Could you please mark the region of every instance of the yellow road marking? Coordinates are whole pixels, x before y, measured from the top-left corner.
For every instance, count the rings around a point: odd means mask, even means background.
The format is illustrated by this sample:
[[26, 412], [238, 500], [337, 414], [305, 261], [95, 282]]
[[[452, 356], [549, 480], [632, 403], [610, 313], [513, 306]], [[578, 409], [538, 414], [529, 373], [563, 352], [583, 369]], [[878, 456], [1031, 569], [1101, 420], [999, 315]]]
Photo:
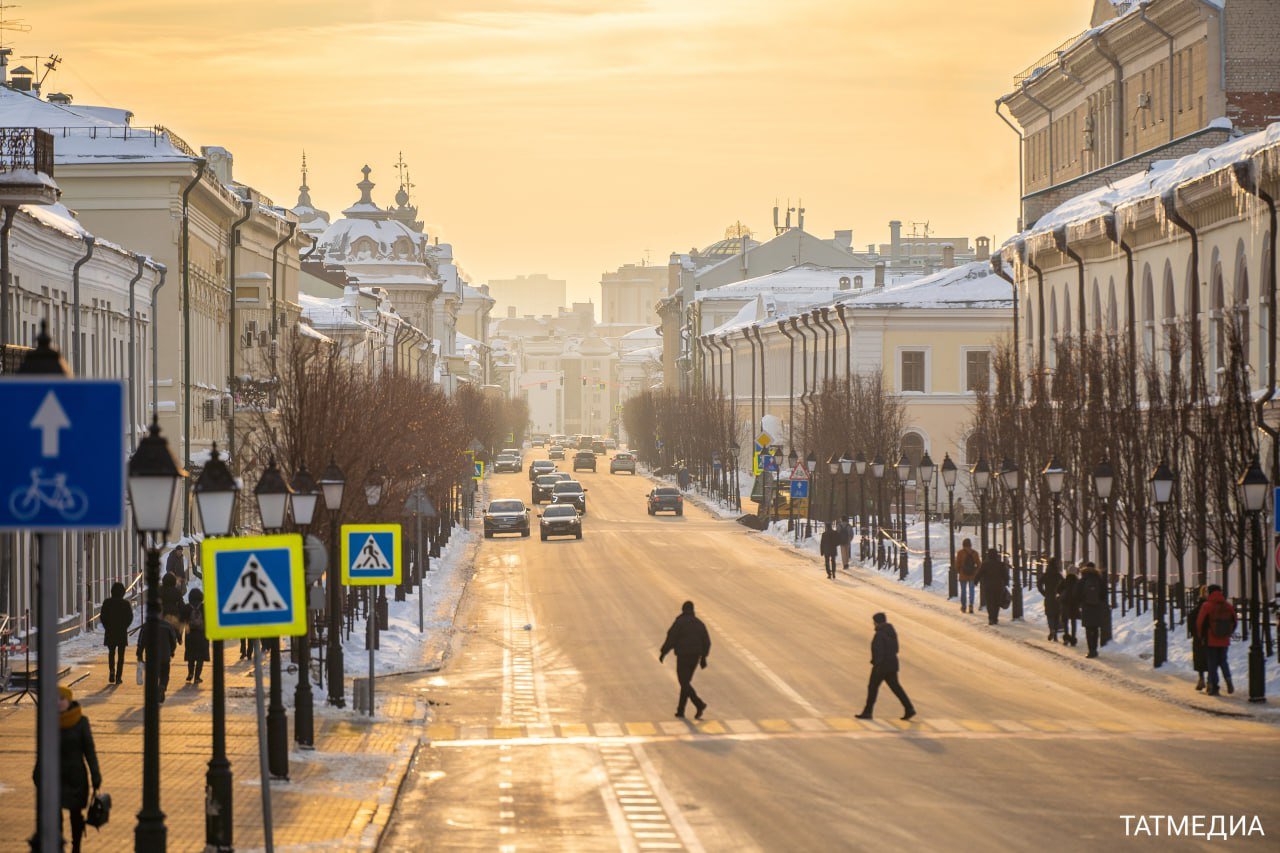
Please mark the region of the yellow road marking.
[[657, 733], [657, 729], [652, 723], [646, 722], [634, 722], [636, 723], [627, 722], [625, 726], [629, 734], [640, 736], [650, 736]]
[[762, 730], [770, 732], [788, 732], [793, 729], [788, 721], [779, 719], [768, 719], [759, 721], [759, 726]]

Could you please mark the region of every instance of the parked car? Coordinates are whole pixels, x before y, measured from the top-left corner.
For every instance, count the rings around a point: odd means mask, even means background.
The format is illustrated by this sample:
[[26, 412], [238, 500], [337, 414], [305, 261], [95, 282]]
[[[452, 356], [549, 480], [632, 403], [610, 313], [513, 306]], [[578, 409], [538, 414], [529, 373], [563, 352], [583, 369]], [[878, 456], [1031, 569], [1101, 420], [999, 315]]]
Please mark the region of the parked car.
[[553, 486], [552, 501], [554, 505], [563, 505], [568, 504], [573, 506], [583, 515], [587, 514], [586, 503], [586, 490], [579, 482], [572, 480], [558, 482]]
[[530, 481], [534, 481], [538, 476], [556, 471], [556, 466], [554, 462], [550, 460], [534, 460], [529, 467], [529, 477]]
[[565, 448], [559, 444], [552, 444], [548, 449], [548, 459], [553, 460], [557, 459], [562, 460], [565, 458]]
[[648, 515], [654, 515], [658, 512], [671, 511], [679, 516], [683, 516], [683, 497], [679, 489], [674, 487], [660, 487], [652, 490], [648, 496], [647, 503]]
[[610, 461], [610, 473], [613, 474], [622, 471], [626, 471], [634, 475], [636, 472], [636, 458], [634, 454], [623, 451], [615, 454]]
[[[555, 484], [562, 481], [561, 472], [540, 475], [531, 486], [531, 503], [536, 506], [543, 502], [552, 500], [552, 491]], [[564, 477], [571, 476], [564, 473]]]
[[511, 455], [515, 457], [519, 460], [522, 467], [523, 467], [523, 450], [518, 448], [509, 447], [507, 448], [503, 448], [499, 453], [499, 455]]
[[570, 504], [556, 504], [549, 507], [541, 514], [540, 529], [541, 540], [545, 541], [551, 536], [571, 535], [578, 539], [582, 539], [582, 524], [581, 517], [576, 509]]
[[606, 444], [602, 441], [598, 440], [592, 442], [591, 447], [592, 452], [598, 455], [604, 455], [607, 451]]
[[486, 510], [483, 521], [484, 537], [491, 538], [498, 533], [518, 533], [523, 537], [530, 536], [530, 513], [524, 502], [518, 499], [501, 499], [490, 502]]
[[517, 473], [521, 471], [523, 467], [519, 457], [509, 455], [504, 453], [497, 456], [494, 461], [492, 469], [494, 473], [511, 472]]
[[596, 470], [596, 457], [595, 453], [589, 450], [575, 452], [572, 469], [576, 472], [581, 469], [588, 469], [594, 473]]

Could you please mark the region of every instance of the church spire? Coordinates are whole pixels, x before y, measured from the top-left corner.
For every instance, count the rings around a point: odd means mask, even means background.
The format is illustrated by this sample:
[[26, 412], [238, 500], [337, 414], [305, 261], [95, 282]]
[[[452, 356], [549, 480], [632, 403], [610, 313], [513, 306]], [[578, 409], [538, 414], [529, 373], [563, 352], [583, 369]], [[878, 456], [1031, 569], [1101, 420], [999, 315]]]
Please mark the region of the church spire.
[[361, 191], [361, 197], [357, 204], [360, 205], [374, 205], [373, 201], [371, 197], [371, 192], [375, 184], [368, 179], [371, 173], [371, 168], [366, 164], [361, 171], [363, 175], [363, 180], [356, 185]]
[[309, 187], [307, 181], [307, 177], [308, 171], [305, 150], [302, 152], [301, 173], [301, 183], [299, 190], [298, 208], [312, 208], [313, 204], [309, 194]]

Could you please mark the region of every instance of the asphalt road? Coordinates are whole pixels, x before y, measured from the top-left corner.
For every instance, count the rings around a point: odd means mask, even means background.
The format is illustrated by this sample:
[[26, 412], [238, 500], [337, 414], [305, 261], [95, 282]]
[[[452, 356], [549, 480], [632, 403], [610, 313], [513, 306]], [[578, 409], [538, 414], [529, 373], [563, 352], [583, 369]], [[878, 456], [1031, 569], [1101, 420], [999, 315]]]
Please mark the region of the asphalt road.
[[[444, 672], [398, 688], [426, 693], [435, 716], [383, 838], [382, 849], [587, 850], [1092, 850], [1153, 844], [1153, 838], [1126, 838], [1124, 815], [1257, 815], [1270, 838], [1280, 831], [1280, 727], [1191, 711], [1078, 659], [1064, 659], [946, 606], [848, 575], [827, 581], [819, 563], [688, 504], [683, 518], [645, 514], [646, 478], [608, 475], [606, 461], [599, 474], [582, 473], [589, 506], [582, 541], [503, 537], [485, 542], [458, 617], [454, 652]], [[677, 720], [674, 662], [655, 659], [666, 630], [685, 599], [693, 599], [713, 638], [709, 664], [694, 680], [709, 707], [703, 722]], [[901, 640], [902, 682], [921, 715], [903, 724], [898, 700], [882, 689], [874, 722], [855, 721], [865, 696], [872, 612], [886, 611]], [[491, 497], [530, 497], [526, 473], [493, 476]], [[1203, 838], [1161, 838], [1160, 850], [1211, 846]], [[1269, 840], [1256, 835], [1230, 843], [1262, 848]]]

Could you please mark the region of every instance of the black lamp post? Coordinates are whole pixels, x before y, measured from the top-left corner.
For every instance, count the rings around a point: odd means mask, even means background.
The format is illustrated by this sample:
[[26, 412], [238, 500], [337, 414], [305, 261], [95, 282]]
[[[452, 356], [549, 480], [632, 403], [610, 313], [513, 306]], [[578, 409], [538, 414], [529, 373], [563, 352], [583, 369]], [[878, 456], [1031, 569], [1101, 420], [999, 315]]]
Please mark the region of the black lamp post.
[[[311, 610], [308, 606], [307, 613], [308, 630], [296, 640], [299, 645], [299, 676], [295, 690], [295, 718], [294, 731], [295, 741], [300, 748], [309, 749], [314, 747], [314, 703], [310, 672], [311, 638]], [[305, 540], [311, 524], [320, 495], [320, 490], [304, 463], [293, 478], [290, 502], [294, 522]], [[311, 583], [309, 578], [306, 585], [308, 605], [310, 599]], [[304, 546], [304, 565], [306, 558], [306, 550]]]
[[1153, 642], [1153, 666], [1158, 669], [1167, 659], [1167, 630], [1164, 618], [1166, 574], [1167, 570], [1166, 541], [1166, 507], [1171, 498], [1176, 479], [1176, 475], [1163, 460], [1152, 473], [1149, 480], [1153, 500], [1157, 504], [1158, 524], [1158, 573], [1156, 593], [1155, 620]]
[[833, 523], [835, 518], [834, 510], [835, 506], [836, 477], [840, 470], [840, 461], [833, 452], [827, 461], [829, 497], [829, 502], [828, 521]]
[[186, 475], [160, 431], [157, 421], [153, 419], [148, 435], [141, 441], [128, 463], [128, 486], [135, 527], [146, 553], [145, 571], [147, 586], [145, 617], [147, 625], [145, 663], [144, 712], [144, 751], [141, 807], [135, 829], [135, 850], [149, 852], [166, 850], [167, 838], [165, 816], [160, 807], [160, 676], [159, 665], [161, 633], [160, 552], [167, 538], [174, 512], [178, 484]]
[[739, 468], [739, 462], [740, 446], [735, 442], [731, 442], [729, 446], [729, 461], [733, 474], [732, 486], [733, 496], [733, 503], [735, 511], [741, 511]]
[[899, 505], [899, 511], [898, 515], [900, 540], [898, 566], [900, 580], [905, 580], [908, 573], [907, 526], [905, 511], [905, 486], [911, 475], [911, 461], [904, 451], [894, 469], [900, 486]]
[[1022, 564], [1020, 552], [1022, 529], [1020, 501], [1020, 470], [1013, 460], [1006, 457], [1003, 462], [1000, 476], [1004, 486], [1011, 499], [1012, 529], [1012, 537], [1011, 541], [1013, 578], [1012, 585], [1011, 619], [1020, 620], [1023, 616], [1023, 587]]
[[1061, 563], [1060, 504], [1060, 495], [1065, 481], [1066, 471], [1060, 464], [1055, 455], [1046, 465], [1042, 472], [1051, 495], [1052, 505], [1052, 555]]
[[[374, 510], [379, 504], [385, 490], [387, 477], [380, 463], [375, 463], [366, 478], [364, 484], [364, 489], [367, 505]], [[377, 631], [386, 630], [388, 626], [388, 607], [385, 585], [379, 585], [377, 590], [376, 613], [376, 624], [377, 628], [373, 635], [376, 647]], [[404, 600], [402, 590], [396, 600]]]
[[955, 566], [954, 517], [954, 493], [957, 477], [957, 468], [947, 452], [941, 467], [941, 477], [948, 494], [948, 517], [947, 524], [949, 539], [948, 599], [958, 596], [958, 578]]
[[1260, 703], [1266, 701], [1265, 684], [1265, 659], [1262, 640], [1261, 599], [1266, 556], [1263, 547], [1261, 520], [1270, 484], [1255, 458], [1238, 480], [1239, 498], [1250, 518], [1254, 558], [1252, 562], [1249, 609], [1251, 639], [1248, 659], [1249, 675], [1249, 702]]
[[876, 550], [876, 563], [878, 569], [883, 569], [885, 562], [884, 529], [885, 518], [883, 482], [885, 467], [884, 457], [878, 453], [871, 464], [872, 477], [876, 482], [876, 510], [875, 514]]
[[846, 450], [839, 461], [840, 468], [844, 478], [844, 499], [842, 516], [850, 525], [852, 522], [852, 516], [850, 504], [849, 486], [854, 463], [850, 450]]
[[326, 657], [329, 681], [328, 690], [328, 703], [340, 708], [345, 706], [344, 693], [344, 666], [341, 642], [342, 622], [342, 594], [338, 521], [345, 485], [345, 476], [332, 457], [330, 463], [322, 473], [319, 482], [330, 518], [330, 556], [327, 574], [328, 592], [328, 631]]
[[990, 479], [990, 469], [984, 454], [970, 469], [971, 486], [978, 492], [980, 516], [980, 539], [981, 559], [985, 560], [988, 547], [988, 537], [986, 511], [986, 494]]
[[809, 538], [812, 534], [812, 528], [811, 521], [813, 517], [814, 477], [818, 461], [815, 453], [811, 450], [805, 457], [804, 463], [808, 476], [808, 482], [809, 496], [806, 500], [806, 515], [804, 537]]
[[[270, 653], [270, 692], [266, 718], [269, 772], [274, 779], [288, 779], [288, 732], [287, 717], [282, 700], [282, 679], [279, 638], [273, 638], [266, 642]], [[254, 489], [263, 528], [265, 533], [278, 533], [284, 528], [290, 495], [293, 491], [272, 459]]]
[[867, 524], [868, 518], [866, 499], [865, 475], [867, 467], [867, 462], [864, 453], [860, 450], [854, 458], [854, 469], [858, 477], [858, 496], [859, 500], [857, 517], [860, 539], [859, 559], [864, 561], [869, 557], [869, 528]]
[[[1101, 504], [1100, 521], [1100, 557], [1104, 580], [1110, 590], [1110, 601], [1109, 610], [1116, 606], [1116, 587], [1112, 582], [1110, 562], [1111, 547], [1110, 542], [1110, 497], [1114, 482], [1114, 472], [1108, 461], [1104, 459], [1094, 468], [1093, 475], [1095, 492]], [[1107, 627], [1104, 639], [1110, 638], [1110, 612], [1108, 612]]]
[[[798, 529], [796, 528], [794, 516], [794, 499], [788, 495], [789, 523], [789, 528], [793, 533], [793, 539], [798, 539]], [[794, 472], [798, 462], [798, 455], [793, 446], [788, 456], [788, 482], [794, 477]]]
[[926, 449], [918, 466], [918, 481], [923, 485], [924, 513], [924, 546], [923, 569], [923, 583], [925, 587], [931, 587], [933, 578], [930, 539], [929, 516], [929, 495], [928, 488], [936, 467]]
[[[233, 850], [233, 777], [229, 760], [226, 754], [224, 644], [222, 640], [213, 640], [212, 645], [213, 707], [212, 712], [212, 753], [206, 774], [206, 850], [224, 852]], [[235, 502], [241, 487], [219, 455], [215, 443], [210, 458], [198, 478], [193, 489], [204, 534], [208, 537], [230, 536], [235, 515]]]

